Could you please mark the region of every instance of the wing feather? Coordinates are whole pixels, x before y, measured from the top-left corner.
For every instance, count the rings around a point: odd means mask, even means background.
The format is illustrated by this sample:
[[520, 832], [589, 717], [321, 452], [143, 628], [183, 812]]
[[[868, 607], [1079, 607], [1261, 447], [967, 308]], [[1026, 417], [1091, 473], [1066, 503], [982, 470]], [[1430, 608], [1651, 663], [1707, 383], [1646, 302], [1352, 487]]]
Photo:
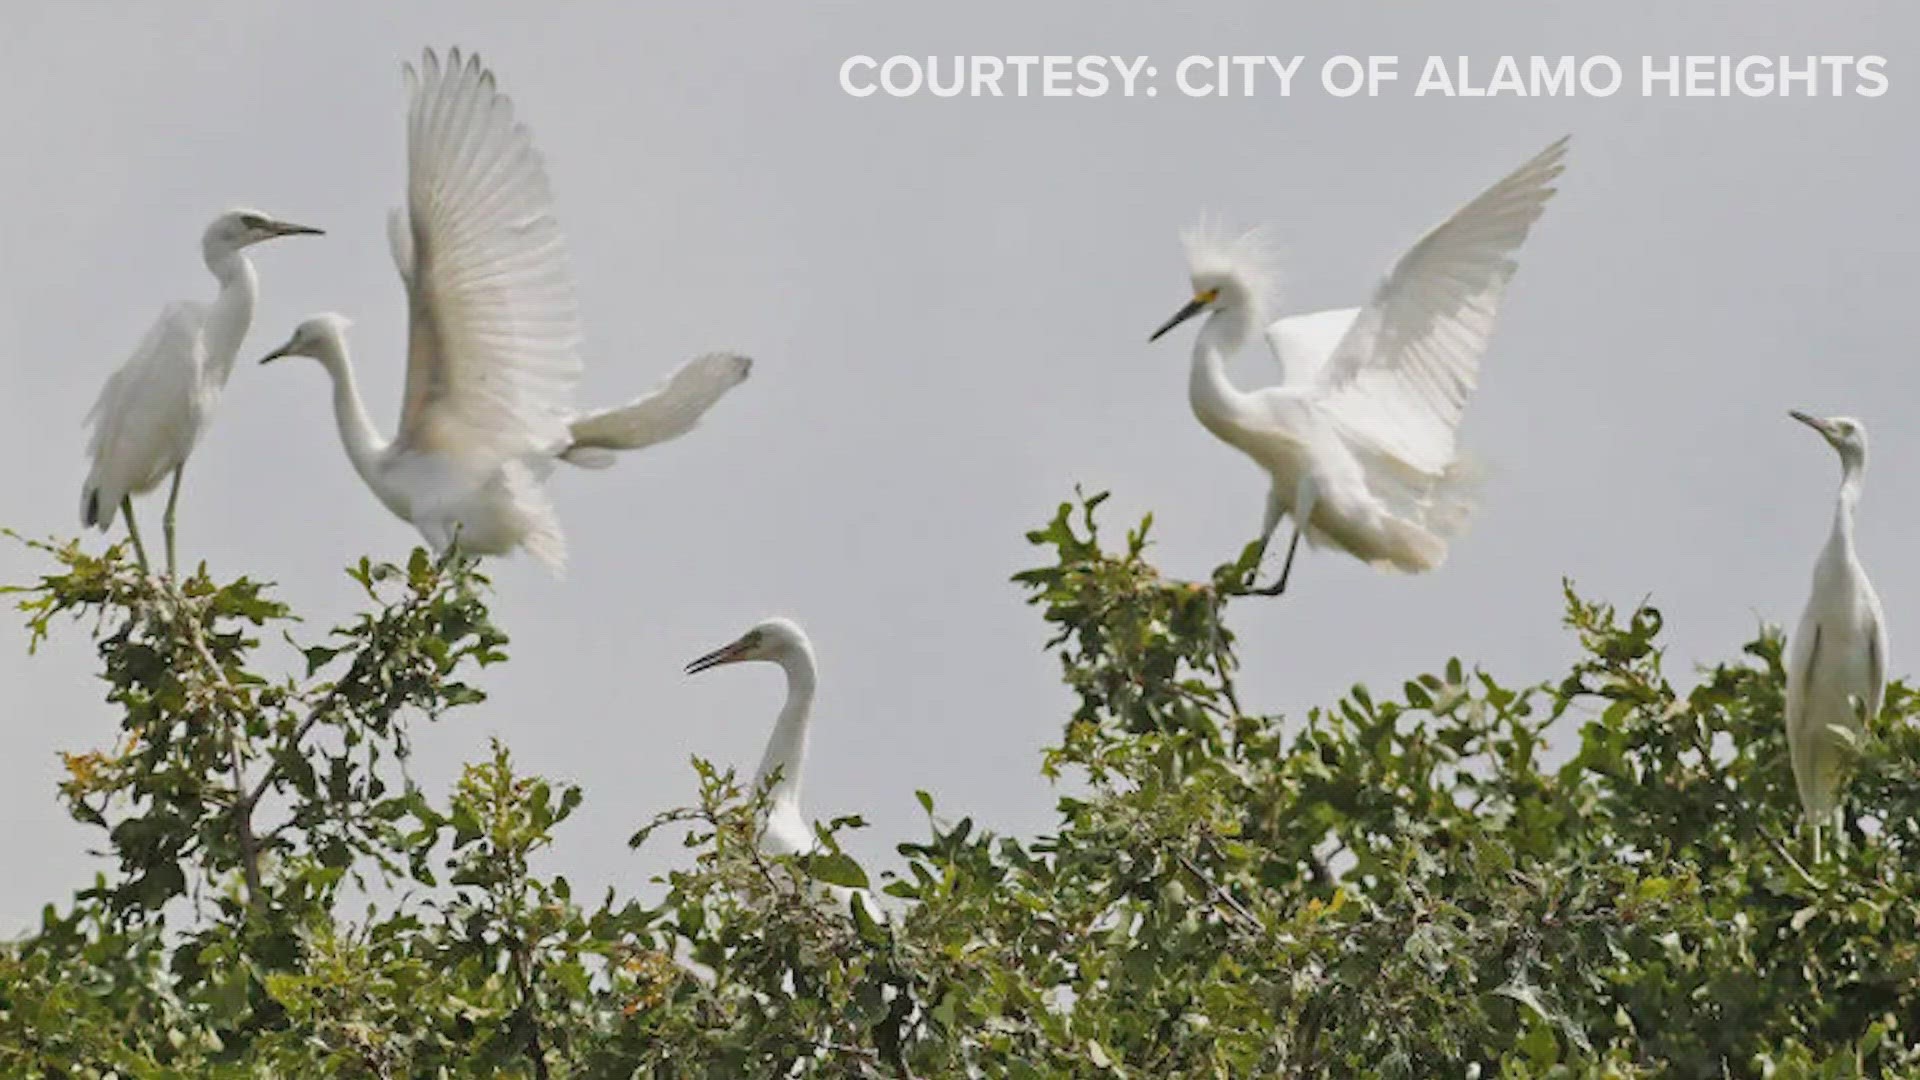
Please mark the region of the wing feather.
[[1286, 317], [1273, 322], [1264, 330], [1268, 345], [1282, 369], [1284, 386], [1311, 388], [1361, 314], [1361, 308], [1342, 308]]
[[111, 526], [118, 503], [128, 495], [149, 491], [183, 463], [192, 450], [199, 428], [197, 418], [200, 373], [205, 365], [202, 306], [180, 302], [165, 309], [124, 364], [109, 377], [87, 417], [91, 432], [87, 449], [93, 461], [80, 498], [83, 525]]
[[1421, 472], [1438, 476], [1455, 458], [1456, 430], [1477, 379], [1479, 364], [1490, 338], [1504, 291], [1517, 266], [1513, 256], [1555, 190], [1551, 183], [1562, 171], [1567, 141], [1564, 137], [1477, 197], [1418, 242], [1395, 264], [1318, 374], [1314, 390], [1351, 436]]
[[1877, 598], [1873, 598], [1868, 610], [1868, 666], [1869, 682], [1867, 698], [1863, 703], [1866, 722], [1871, 723], [1877, 718], [1884, 699], [1888, 646], [1884, 620]]
[[[627, 404], [581, 417], [572, 423], [573, 448], [569, 452], [570, 459], [577, 450], [631, 450], [676, 438], [690, 431], [725, 394], [748, 377], [753, 362], [747, 357], [730, 353], [708, 353], [687, 362], [653, 390]], [[596, 460], [587, 454], [583, 462], [591, 466]]]
[[464, 57], [456, 48], [443, 66], [429, 49], [417, 71], [409, 65], [408, 186], [405, 225], [390, 224], [390, 241], [411, 304], [408, 368], [399, 439], [407, 446], [497, 461], [550, 452], [566, 443], [572, 391], [581, 371], [578, 304], [545, 168], [528, 131], [477, 55]]

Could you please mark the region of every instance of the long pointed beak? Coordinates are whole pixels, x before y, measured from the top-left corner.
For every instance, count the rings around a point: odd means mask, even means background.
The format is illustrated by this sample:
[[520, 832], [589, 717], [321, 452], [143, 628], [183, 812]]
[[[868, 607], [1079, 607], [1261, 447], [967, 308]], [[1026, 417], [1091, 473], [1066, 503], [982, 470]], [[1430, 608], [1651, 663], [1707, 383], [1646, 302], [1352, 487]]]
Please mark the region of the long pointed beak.
[[290, 339], [289, 341], [261, 358], [257, 363], [264, 365], [279, 358], [289, 355], [293, 343]]
[[1788, 414], [1791, 418], [1807, 425], [1825, 436], [1831, 437], [1831, 431], [1827, 422], [1823, 419], [1798, 410], [1790, 410]]
[[744, 649], [742, 641], [735, 641], [707, 653], [687, 664], [684, 671], [688, 675], [697, 674], [712, 668], [739, 660]]
[[1155, 341], [1182, 323], [1200, 313], [1206, 306], [1206, 301], [1199, 297], [1195, 297], [1179, 310], [1166, 322], [1150, 335], [1149, 342]]
[[271, 228], [276, 236], [303, 235], [325, 235], [324, 230], [318, 228], [287, 222], [277, 221], [272, 224]]

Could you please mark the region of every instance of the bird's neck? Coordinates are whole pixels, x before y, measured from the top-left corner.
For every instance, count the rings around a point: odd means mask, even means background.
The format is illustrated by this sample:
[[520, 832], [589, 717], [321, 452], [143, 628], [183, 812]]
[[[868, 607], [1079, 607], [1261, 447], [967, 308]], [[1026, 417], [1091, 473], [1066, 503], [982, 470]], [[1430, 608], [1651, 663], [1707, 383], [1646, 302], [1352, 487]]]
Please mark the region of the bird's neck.
[[1234, 310], [1220, 310], [1211, 315], [1196, 338], [1190, 377], [1190, 404], [1197, 418], [1218, 437], [1232, 443], [1245, 429], [1248, 395], [1233, 386], [1226, 372], [1226, 360], [1240, 350], [1249, 335], [1251, 320], [1248, 315]]
[[331, 377], [333, 385], [333, 408], [342, 443], [353, 466], [365, 482], [378, 490], [382, 483], [379, 465], [388, 445], [371, 420], [358, 390], [355, 372], [344, 345], [336, 343], [324, 348], [318, 358]]
[[777, 772], [780, 778], [772, 786], [769, 797], [771, 806], [798, 806], [808, 741], [808, 732], [815, 689], [815, 665], [811, 648], [804, 646], [782, 657], [780, 663], [786, 674], [788, 687], [787, 699], [776, 722], [758, 771], [756, 783], [763, 784]]
[[220, 289], [205, 325], [209, 380], [216, 386], [223, 386], [227, 380], [251, 323], [258, 290], [257, 276], [251, 263], [240, 251], [209, 247], [204, 253], [207, 267], [219, 281]]
[[1854, 546], [1854, 525], [1856, 508], [1863, 488], [1864, 464], [1848, 459], [1843, 461], [1843, 476], [1835, 506], [1830, 543], [1851, 557]]

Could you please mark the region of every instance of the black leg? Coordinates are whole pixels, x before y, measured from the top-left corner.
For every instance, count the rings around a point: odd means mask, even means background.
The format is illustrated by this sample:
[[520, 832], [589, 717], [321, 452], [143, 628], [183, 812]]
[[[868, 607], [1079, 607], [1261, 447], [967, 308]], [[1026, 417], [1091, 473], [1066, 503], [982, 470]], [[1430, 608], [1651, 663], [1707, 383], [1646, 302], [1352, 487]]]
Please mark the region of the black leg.
[[1290, 578], [1290, 573], [1300, 538], [1301, 530], [1296, 528], [1290, 541], [1280, 578], [1274, 585], [1265, 588], [1248, 590], [1251, 595], [1276, 596], [1283, 594]]

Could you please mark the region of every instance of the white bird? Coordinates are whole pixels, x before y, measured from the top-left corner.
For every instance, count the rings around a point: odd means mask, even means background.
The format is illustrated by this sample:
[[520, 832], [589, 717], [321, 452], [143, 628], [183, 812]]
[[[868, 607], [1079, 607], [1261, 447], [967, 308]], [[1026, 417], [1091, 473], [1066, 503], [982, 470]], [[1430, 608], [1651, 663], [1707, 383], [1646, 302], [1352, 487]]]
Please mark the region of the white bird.
[[544, 166], [528, 132], [480, 59], [455, 49], [444, 67], [429, 49], [419, 70], [405, 68], [409, 93], [407, 206], [389, 216], [389, 243], [408, 297], [410, 326], [406, 380], [398, 433], [390, 442], [376, 430], [361, 400], [345, 344], [346, 319], [324, 314], [303, 322], [288, 341], [261, 361], [297, 354], [319, 360], [332, 378], [334, 409], [342, 441], [354, 469], [390, 511], [413, 525], [437, 552], [455, 543], [469, 555], [497, 555], [521, 548], [559, 574], [566, 551], [560, 525], [541, 485], [560, 459], [590, 469], [611, 465], [615, 451], [640, 448], [687, 433], [720, 397], [747, 377], [752, 362], [744, 356], [715, 352], [691, 360], [650, 393], [622, 406], [587, 414], [575, 413], [570, 397], [581, 371], [577, 300]]
[[1192, 300], [1151, 336], [1154, 340], [1194, 315], [1209, 314], [1194, 347], [1189, 393], [1192, 409], [1209, 432], [1253, 458], [1272, 477], [1258, 548], [1263, 556], [1282, 517], [1291, 515], [1296, 525], [1279, 580], [1260, 594], [1284, 592], [1302, 531], [1315, 546], [1335, 546], [1373, 565], [1414, 572], [1437, 568], [1471, 508], [1475, 476], [1456, 448], [1456, 435], [1507, 284], [1517, 268], [1513, 256], [1553, 193], [1568, 140], [1562, 138], [1459, 210], [1399, 259], [1365, 306], [1280, 319], [1265, 332], [1283, 367], [1283, 384], [1244, 393], [1229, 382], [1224, 365], [1265, 322], [1277, 274], [1259, 232], [1228, 235], [1204, 225], [1184, 236], [1194, 293]]
[[[758, 839], [760, 850], [772, 855], [805, 855], [819, 851], [819, 838], [801, 806], [801, 792], [817, 673], [815, 656], [810, 640], [798, 624], [786, 618], [770, 618], [755, 625], [741, 637], [690, 662], [684, 670], [690, 675], [731, 663], [758, 661], [777, 663], [786, 675], [787, 694], [756, 773], [755, 790], [767, 789], [767, 801]], [[841, 906], [858, 899], [870, 916], [884, 917], [866, 890], [817, 882], [819, 889]]]
[[148, 562], [133, 514], [131, 495], [149, 493], [171, 474], [172, 482], [163, 519], [168, 572], [175, 572], [175, 512], [184, 465], [211, 420], [251, 321], [258, 290], [257, 274], [243, 250], [256, 243], [281, 236], [322, 233], [319, 229], [278, 220], [257, 211], [236, 208], [219, 216], [204, 231], [201, 244], [204, 262], [221, 287], [213, 303], [184, 302], [168, 306], [127, 361], [107, 380], [87, 418], [93, 429], [88, 446], [92, 464], [80, 497], [82, 526], [110, 530], [117, 510], [124, 512], [130, 536], [142, 566]]
[[1883, 701], [1888, 659], [1888, 640], [1881, 605], [1858, 558], [1854, 541], [1854, 520], [1867, 460], [1867, 432], [1858, 420], [1844, 417], [1821, 419], [1795, 410], [1789, 415], [1819, 432], [1841, 457], [1842, 479], [1829, 538], [1815, 563], [1810, 597], [1791, 644], [1787, 670], [1785, 718], [1791, 763], [1802, 806], [1813, 831], [1813, 850], [1818, 858], [1820, 828], [1836, 811], [1841, 774]]
[[817, 675], [815, 655], [809, 638], [795, 622], [784, 618], [771, 618], [758, 623], [733, 642], [704, 654], [685, 666], [689, 676], [730, 663], [760, 661], [778, 664], [786, 675], [787, 693], [756, 774], [756, 790], [770, 784], [760, 843], [762, 850], [775, 855], [808, 854], [817, 848], [817, 836], [801, 808], [801, 789]]

